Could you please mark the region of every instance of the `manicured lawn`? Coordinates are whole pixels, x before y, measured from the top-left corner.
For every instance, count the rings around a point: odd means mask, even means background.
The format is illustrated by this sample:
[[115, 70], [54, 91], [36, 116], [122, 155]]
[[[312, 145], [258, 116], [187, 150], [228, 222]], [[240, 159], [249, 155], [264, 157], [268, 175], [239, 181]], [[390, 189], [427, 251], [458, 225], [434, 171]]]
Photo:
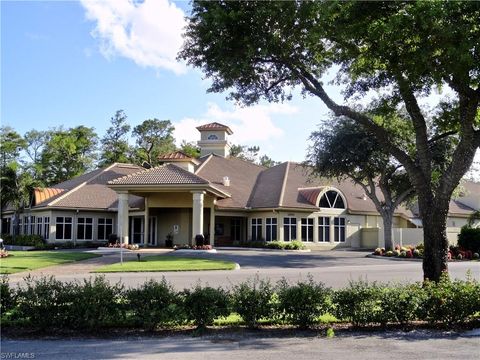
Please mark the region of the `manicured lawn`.
[[194, 258], [158, 255], [160, 256], [148, 256], [142, 257], [141, 261], [135, 260], [126, 261], [122, 264], [118, 263], [104, 266], [99, 268], [94, 272], [139, 272], [162, 271], [187, 271], [210, 270], [231, 270], [235, 268], [235, 263], [226, 261]]
[[10, 257], [0, 259], [0, 274], [10, 274], [18, 272], [27, 271], [50, 266], [97, 257], [100, 255], [81, 252], [71, 252], [49, 251], [9, 251]]

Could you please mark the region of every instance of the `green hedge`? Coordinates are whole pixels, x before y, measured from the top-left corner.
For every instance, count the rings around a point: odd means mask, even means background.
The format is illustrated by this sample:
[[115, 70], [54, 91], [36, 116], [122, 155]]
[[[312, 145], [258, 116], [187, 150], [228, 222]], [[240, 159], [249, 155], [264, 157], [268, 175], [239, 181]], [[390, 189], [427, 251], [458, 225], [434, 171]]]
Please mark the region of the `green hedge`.
[[476, 228], [462, 227], [459, 235], [458, 236], [458, 245], [465, 250], [469, 250], [475, 253], [480, 253], [480, 228]]
[[337, 321], [349, 323], [357, 327], [392, 324], [407, 325], [418, 321], [437, 326], [460, 326], [480, 318], [480, 283], [469, 277], [466, 281], [443, 279], [437, 283], [430, 282], [407, 285], [396, 285], [372, 283], [357, 281], [342, 289], [333, 290], [312, 278], [292, 284], [283, 280], [274, 285], [256, 278], [237, 285], [229, 290], [198, 285], [191, 289], [177, 291], [164, 279], [159, 282], [151, 280], [136, 288], [126, 289], [120, 284], [111, 284], [102, 277], [76, 282], [61, 282], [52, 277], [33, 278], [28, 276], [21, 287], [11, 288], [5, 276], [0, 283], [1, 299], [0, 307], [2, 326], [23, 326], [30, 329], [82, 329], [93, 330], [115, 327], [135, 327], [147, 330], [185, 325], [195, 325], [199, 330], [212, 325], [216, 319], [237, 313], [249, 327], [256, 327], [264, 321], [270, 324], [279, 322], [303, 328], [317, 326], [322, 319], [335, 316]]
[[0, 235], [4, 241], [5, 245], [28, 246], [32, 246], [38, 249], [53, 249], [54, 245], [46, 243], [46, 242], [41, 236], [37, 235], [16, 235], [14, 240], [13, 235], [5, 234]]

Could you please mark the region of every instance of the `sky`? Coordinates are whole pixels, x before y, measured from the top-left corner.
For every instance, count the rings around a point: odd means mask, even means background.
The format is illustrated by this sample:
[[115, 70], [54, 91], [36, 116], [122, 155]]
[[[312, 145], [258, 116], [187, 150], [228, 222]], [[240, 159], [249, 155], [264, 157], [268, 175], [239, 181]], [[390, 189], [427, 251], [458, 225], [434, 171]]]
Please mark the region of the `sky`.
[[[176, 55], [182, 44], [182, 30], [191, 5], [185, 1], [156, 0], [8, 1], [1, 0], [1, 125], [12, 127], [22, 134], [32, 129], [43, 130], [58, 126], [71, 127], [82, 125], [95, 128], [101, 138], [110, 124], [110, 118], [120, 109], [124, 110], [132, 127], [149, 118], [169, 119], [175, 127], [176, 141], [199, 141], [199, 134], [195, 127], [210, 122], [219, 122], [230, 126], [234, 133], [230, 138], [231, 143], [260, 146], [260, 152], [278, 161], [304, 161], [307, 151], [309, 134], [316, 130], [320, 122], [328, 118], [328, 110], [318, 99], [295, 93], [293, 100], [282, 104], [261, 103], [244, 109], [225, 99], [227, 94], [206, 93], [211, 81], [203, 78], [202, 73], [176, 60]], [[327, 86], [327, 91], [335, 100], [342, 102], [339, 88]]]

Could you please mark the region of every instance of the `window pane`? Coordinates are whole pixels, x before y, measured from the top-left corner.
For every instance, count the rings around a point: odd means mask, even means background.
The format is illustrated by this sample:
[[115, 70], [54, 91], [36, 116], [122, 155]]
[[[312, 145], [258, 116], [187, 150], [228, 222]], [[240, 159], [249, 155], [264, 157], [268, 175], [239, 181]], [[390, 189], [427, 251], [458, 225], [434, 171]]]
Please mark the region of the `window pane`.
[[80, 223], [77, 227], [77, 237], [80, 241], [81, 240], [85, 239], [84, 228], [85, 227], [81, 224]]
[[65, 224], [65, 228], [64, 239], [72, 239], [72, 225], [70, 224]]
[[93, 231], [92, 226], [91, 224], [90, 224], [86, 226], [85, 233], [85, 239], [88, 240], [92, 240], [93, 237], [92, 236]]
[[272, 225], [271, 236], [271, 240], [275, 241], [276, 239], [277, 241], [277, 231], [276, 218], [275, 220], [275, 225]]
[[63, 229], [63, 225], [57, 223], [56, 228], [56, 239], [60, 240], [64, 239]]
[[344, 201], [343, 200], [341, 196], [338, 196], [335, 206], [335, 208], [337, 208], [344, 209], [345, 207]]
[[63, 217], [56, 217], [56, 222], [59, 223], [63, 223], [64, 219]]

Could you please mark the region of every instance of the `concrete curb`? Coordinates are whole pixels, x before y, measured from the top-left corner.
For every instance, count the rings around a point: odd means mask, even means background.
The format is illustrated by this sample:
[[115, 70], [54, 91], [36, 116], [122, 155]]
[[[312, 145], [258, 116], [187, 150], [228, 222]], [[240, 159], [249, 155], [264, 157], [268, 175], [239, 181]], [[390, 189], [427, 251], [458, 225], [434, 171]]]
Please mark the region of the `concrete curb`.
[[384, 259], [396, 261], [405, 261], [422, 262], [423, 260], [424, 259], [414, 258], [403, 258], [393, 257], [381, 256], [370, 254], [369, 254], [365, 256], [369, 258], [380, 259]]
[[175, 252], [179, 252], [191, 254], [206, 253], [217, 253], [217, 249], [206, 250], [202, 250], [184, 249], [176, 249]]
[[257, 251], [278, 252], [294, 252], [307, 253], [311, 252], [311, 249], [297, 250], [292, 250], [276, 249], [260, 248], [256, 248], [236, 247], [216, 247], [216, 249], [221, 250], [225, 250], [232, 251], [230, 250], [249, 251]]

